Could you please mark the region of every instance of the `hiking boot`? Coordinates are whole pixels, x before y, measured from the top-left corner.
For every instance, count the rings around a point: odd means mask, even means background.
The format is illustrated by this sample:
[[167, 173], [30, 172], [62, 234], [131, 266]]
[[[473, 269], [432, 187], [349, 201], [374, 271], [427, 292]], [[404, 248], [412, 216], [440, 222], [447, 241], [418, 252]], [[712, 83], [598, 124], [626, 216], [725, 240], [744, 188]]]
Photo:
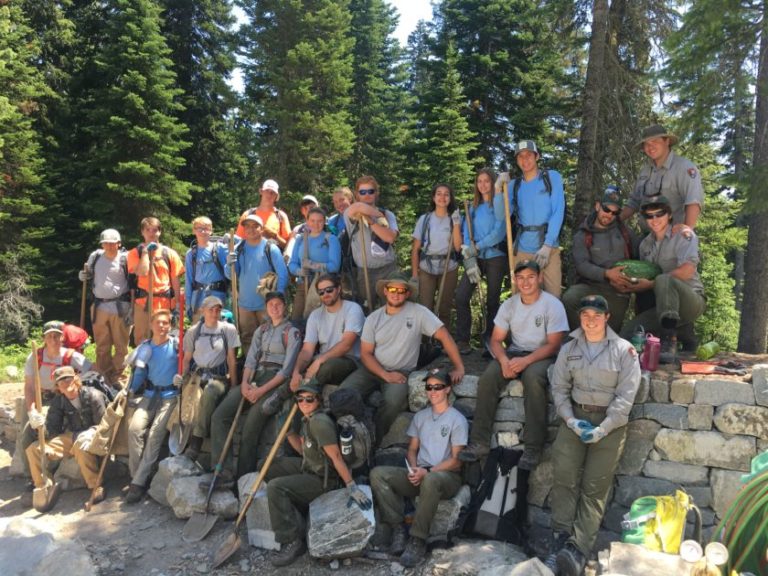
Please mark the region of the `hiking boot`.
[[676, 360], [677, 348], [677, 339], [674, 330], [663, 330], [662, 333], [660, 347], [659, 364], [674, 364]]
[[101, 502], [105, 499], [105, 491], [102, 485], [96, 488], [92, 493], [92, 504], [97, 504]]
[[468, 342], [464, 341], [460, 341], [462, 342], [457, 342], [457, 346], [458, 350], [461, 355], [467, 355], [471, 354], [473, 350], [471, 346]]
[[194, 462], [198, 457], [202, 447], [203, 442], [203, 438], [196, 436], [191, 436], [187, 447], [184, 453], [184, 455]]
[[519, 461], [518, 465], [521, 470], [525, 470], [532, 471], [540, 462], [542, 454], [542, 448], [525, 446], [522, 456]]
[[407, 547], [408, 537], [405, 527], [402, 523], [392, 528], [392, 535], [391, 544], [389, 549], [389, 553], [394, 556], [401, 556]]
[[126, 494], [125, 498], [126, 504], [135, 504], [141, 501], [146, 491], [144, 487], [136, 484], [131, 484]]
[[552, 540], [549, 547], [549, 553], [543, 563], [548, 568], [555, 574], [557, 574], [557, 555], [564, 546], [570, 536], [567, 532], [554, 531], [553, 533]]
[[276, 415], [282, 407], [284, 402], [290, 395], [290, 389], [286, 386], [282, 386], [261, 404], [261, 413], [268, 416]]
[[461, 462], [475, 462], [488, 455], [490, 450], [488, 446], [472, 443], [471, 443], [460, 451], [458, 457]]
[[425, 557], [427, 549], [426, 540], [413, 536], [408, 541], [405, 550], [398, 561], [402, 566], [410, 568], [419, 564]]
[[[236, 484], [235, 479], [231, 471], [227, 469], [223, 469], [219, 474], [219, 475], [216, 479], [214, 490], [218, 490], [225, 491], [234, 489]], [[213, 478], [202, 481], [198, 485], [200, 490], [207, 493], [210, 488]]]
[[291, 564], [305, 553], [306, 549], [305, 541], [298, 539], [282, 545], [280, 551], [273, 552], [270, 558], [270, 561], [273, 566], [280, 567], [286, 566]]
[[557, 571], [558, 576], [581, 576], [586, 563], [586, 558], [581, 552], [573, 543], [569, 541], [564, 546], [557, 555], [556, 559]]
[[695, 333], [694, 324], [692, 323], [686, 323], [688, 324], [679, 325], [676, 330], [677, 334], [678, 342], [683, 352], [694, 352], [698, 346], [698, 338]]

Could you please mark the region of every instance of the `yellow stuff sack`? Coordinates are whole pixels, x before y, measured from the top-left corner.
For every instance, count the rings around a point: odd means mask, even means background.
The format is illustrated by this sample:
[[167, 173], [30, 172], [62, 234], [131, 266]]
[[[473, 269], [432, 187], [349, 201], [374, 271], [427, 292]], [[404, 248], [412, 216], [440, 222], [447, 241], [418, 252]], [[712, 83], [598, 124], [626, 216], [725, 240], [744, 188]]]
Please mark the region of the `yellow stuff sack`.
[[[658, 496], [646, 496], [636, 499], [632, 504], [622, 523], [622, 541], [643, 546], [650, 550], [673, 554], [677, 554], [683, 539], [688, 511], [695, 508], [689, 495], [681, 490], [677, 490], [674, 495]], [[699, 522], [700, 515], [696, 514]]]

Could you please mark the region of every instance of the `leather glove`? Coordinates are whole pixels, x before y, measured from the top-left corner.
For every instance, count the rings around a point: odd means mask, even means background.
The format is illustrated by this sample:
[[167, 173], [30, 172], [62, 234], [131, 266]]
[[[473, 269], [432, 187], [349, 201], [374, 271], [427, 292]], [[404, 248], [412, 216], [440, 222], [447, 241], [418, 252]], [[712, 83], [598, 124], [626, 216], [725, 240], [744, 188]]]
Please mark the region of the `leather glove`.
[[78, 278], [81, 282], [85, 282], [91, 279], [93, 276], [92, 272], [86, 267], [84, 267], [84, 269], [79, 271], [78, 274]]
[[228, 252], [227, 256], [226, 261], [227, 266], [231, 266], [236, 264], [238, 255], [236, 251], [230, 251], [232, 252]]
[[155, 252], [158, 248], [158, 244], [155, 242], [150, 242], [146, 247], [147, 251], [151, 253], [151, 252]]
[[505, 186], [508, 190], [508, 186], [510, 181], [510, 176], [509, 172], [500, 172], [495, 183], [495, 193], [501, 193]]
[[461, 224], [461, 214], [460, 212], [457, 208], [451, 215], [452, 224], [455, 226], [460, 226]]
[[597, 443], [607, 435], [600, 425], [589, 430], [586, 430], [580, 434], [580, 438], [583, 443], [588, 444]]
[[184, 375], [179, 374], [175, 374], [173, 377], [173, 385], [177, 388], [181, 388], [184, 383], [185, 379]]
[[372, 502], [360, 489], [354, 481], [350, 481], [346, 486], [347, 491], [349, 498], [347, 505], [348, 508], [355, 504], [357, 504], [361, 510], [369, 510], [372, 506]]
[[546, 245], [542, 245], [540, 249], [535, 253], [535, 260], [541, 269], [543, 269], [548, 265], [552, 248]]
[[572, 430], [577, 436], [581, 437], [582, 433], [591, 430], [595, 427], [591, 423], [585, 420], [574, 418], [576, 417], [570, 417], [566, 422], [568, 428]]
[[44, 426], [45, 422], [45, 417], [33, 407], [28, 411], [28, 418], [30, 426], [33, 430], [37, 430]]
[[464, 259], [472, 258], [478, 256], [478, 251], [474, 243], [469, 244], [471, 245], [461, 245], [461, 252]]

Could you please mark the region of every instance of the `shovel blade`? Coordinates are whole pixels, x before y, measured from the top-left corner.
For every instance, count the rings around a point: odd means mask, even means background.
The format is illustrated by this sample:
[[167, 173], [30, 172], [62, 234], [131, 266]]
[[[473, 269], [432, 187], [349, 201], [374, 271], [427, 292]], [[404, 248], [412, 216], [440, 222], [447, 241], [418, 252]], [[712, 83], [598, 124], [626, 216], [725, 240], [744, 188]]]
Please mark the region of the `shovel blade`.
[[207, 536], [218, 520], [218, 515], [198, 512], [195, 511], [185, 525], [182, 534], [183, 541], [188, 542], [199, 542]]
[[53, 508], [57, 501], [61, 491], [59, 484], [51, 482], [49, 479], [44, 487], [34, 488], [32, 500], [33, 507], [37, 512], [44, 513], [49, 511]]
[[240, 535], [234, 530], [222, 543], [214, 554], [214, 556], [211, 568], [214, 569], [219, 567], [238, 551], [241, 545]]
[[192, 431], [192, 425], [183, 425], [176, 423], [173, 427], [169, 436], [169, 450], [172, 455], [175, 456], [181, 455], [184, 451]]

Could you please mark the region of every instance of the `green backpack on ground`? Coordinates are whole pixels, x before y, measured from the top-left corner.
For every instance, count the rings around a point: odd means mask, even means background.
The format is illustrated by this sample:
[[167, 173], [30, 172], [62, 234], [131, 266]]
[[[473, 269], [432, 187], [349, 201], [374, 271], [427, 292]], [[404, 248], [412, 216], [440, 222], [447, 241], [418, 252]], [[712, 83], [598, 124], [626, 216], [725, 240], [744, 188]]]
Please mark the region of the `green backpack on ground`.
[[650, 550], [673, 554], [677, 554], [684, 537], [687, 513], [692, 509], [696, 514], [696, 521], [693, 540], [701, 541], [701, 515], [699, 509], [694, 505], [691, 497], [685, 492], [677, 489], [674, 495], [640, 497], [633, 502], [628, 513], [624, 515], [622, 523], [622, 542], [640, 545]]

